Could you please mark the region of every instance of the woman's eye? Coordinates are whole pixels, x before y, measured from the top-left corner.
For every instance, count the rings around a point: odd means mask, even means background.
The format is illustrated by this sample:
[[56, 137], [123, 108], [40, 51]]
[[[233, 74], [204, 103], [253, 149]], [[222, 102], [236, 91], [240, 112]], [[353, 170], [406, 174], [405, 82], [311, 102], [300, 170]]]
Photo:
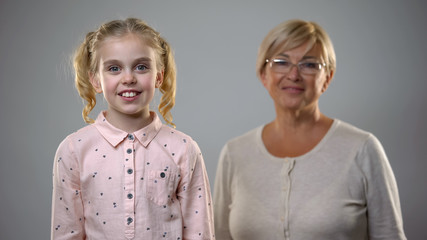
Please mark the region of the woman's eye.
[[141, 71], [147, 70], [148, 69], [147, 66], [143, 65], [144, 64], [140, 64], [136, 66], [136, 70]]
[[317, 69], [319, 68], [319, 64], [314, 62], [303, 62], [305, 63], [301, 63], [301, 65], [303, 68], [312, 69]]
[[274, 62], [276, 65], [283, 66], [289, 66], [290, 64], [290, 62], [286, 60], [280, 59], [275, 59]]

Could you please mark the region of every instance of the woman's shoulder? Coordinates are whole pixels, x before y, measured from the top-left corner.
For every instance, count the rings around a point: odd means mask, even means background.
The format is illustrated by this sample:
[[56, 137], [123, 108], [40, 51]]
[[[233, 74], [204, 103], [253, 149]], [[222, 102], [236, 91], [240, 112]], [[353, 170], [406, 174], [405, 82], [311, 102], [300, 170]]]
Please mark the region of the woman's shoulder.
[[234, 150], [238, 151], [242, 148], [248, 149], [249, 148], [253, 148], [254, 145], [257, 145], [261, 136], [261, 132], [264, 126], [259, 126], [255, 128], [254, 128], [239, 136], [235, 137], [232, 138], [225, 143], [224, 148], [225, 149]]
[[336, 123], [336, 127], [334, 131], [334, 138], [337, 143], [342, 146], [347, 143], [353, 146], [359, 146], [358, 149], [363, 147], [374, 148], [382, 148], [381, 144], [377, 137], [372, 133], [368, 131], [364, 130], [349, 123], [336, 119], [335, 118]]
[[338, 119], [334, 119], [335, 123], [336, 126], [334, 130], [334, 135], [338, 136], [338, 137], [346, 139], [347, 138], [351, 139], [355, 141], [365, 141], [370, 138], [375, 136], [372, 133], [355, 126], [355, 125], [349, 123]]
[[343, 136], [347, 135], [353, 137], [341, 138], [340, 140], [345, 143], [346, 141], [352, 144], [353, 148], [352, 149], [355, 153], [355, 161], [365, 176], [367, 175], [378, 174], [383, 173], [392, 174], [392, 170], [383, 146], [379, 139], [373, 134], [370, 132], [362, 130], [350, 124], [346, 123], [341, 123], [340, 132], [344, 133]]

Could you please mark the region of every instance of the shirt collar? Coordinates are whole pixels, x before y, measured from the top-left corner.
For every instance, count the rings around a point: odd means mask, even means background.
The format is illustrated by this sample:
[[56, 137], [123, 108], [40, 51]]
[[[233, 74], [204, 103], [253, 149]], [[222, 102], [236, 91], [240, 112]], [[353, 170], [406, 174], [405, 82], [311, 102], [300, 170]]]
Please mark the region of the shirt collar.
[[[115, 127], [109, 123], [105, 117], [105, 112], [101, 112], [98, 116], [96, 120], [94, 125], [105, 139], [114, 147], [121, 143], [129, 134], [129, 133]], [[162, 125], [161, 121], [155, 112], [150, 112], [150, 116], [153, 118], [152, 122], [143, 128], [132, 133], [137, 140], [146, 148], [152, 140], [153, 140], [160, 130]]]

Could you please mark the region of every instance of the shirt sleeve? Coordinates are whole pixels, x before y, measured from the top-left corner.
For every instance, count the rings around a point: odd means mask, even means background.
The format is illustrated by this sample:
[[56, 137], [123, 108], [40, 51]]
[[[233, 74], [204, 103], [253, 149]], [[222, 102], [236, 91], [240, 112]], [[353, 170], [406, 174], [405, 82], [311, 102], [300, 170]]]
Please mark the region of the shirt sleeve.
[[230, 162], [228, 150], [227, 145], [222, 149], [220, 156], [217, 169], [214, 188], [214, 211], [215, 233], [217, 238], [223, 240], [227, 240], [232, 239], [230, 232], [229, 226], [229, 222], [230, 206], [232, 202], [231, 195], [231, 177]]
[[213, 219], [212, 200], [208, 177], [201, 152], [197, 144], [193, 140], [193, 144], [189, 144], [187, 165], [181, 167], [182, 173], [182, 178], [178, 186], [177, 196], [181, 206], [181, 210], [183, 218], [183, 239], [202, 239], [206, 240], [211, 239], [215, 239]]
[[56, 153], [53, 168], [53, 183], [52, 206], [51, 229], [51, 240], [70, 240], [85, 239], [83, 206], [81, 196], [79, 172], [79, 166], [72, 148], [72, 144], [70, 138], [66, 138], [59, 146]]
[[368, 223], [369, 239], [374, 240], [402, 240], [406, 239], [403, 228], [403, 223], [397, 186], [393, 172], [383, 148], [380, 142], [372, 135], [370, 135], [358, 155], [358, 160], [361, 165], [362, 170], [365, 174], [366, 180], [367, 211]]

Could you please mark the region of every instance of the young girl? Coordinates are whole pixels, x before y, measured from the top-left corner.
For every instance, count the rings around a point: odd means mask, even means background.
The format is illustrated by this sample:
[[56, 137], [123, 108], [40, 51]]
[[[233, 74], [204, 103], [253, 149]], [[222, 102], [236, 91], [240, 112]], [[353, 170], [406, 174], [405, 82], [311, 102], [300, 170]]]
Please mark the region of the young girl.
[[[83, 117], [86, 122], [91, 124], [70, 135], [59, 145], [54, 162], [53, 178], [52, 222], [51, 239], [214, 239], [211, 197], [208, 179], [200, 149], [195, 141], [187, 135], [163, 124], [155, 112], [150, 111], [149, 106], [157, 87], [163, 93], [159, 107], [159, 111], [167, 123], [174, 126], [170, 111], [175, 102], [175, 83], [176, 79], [174, 59], [169, 44], [153, 29], [140, 20], [131, 18], [123, 21], [119, 20], [106, 23], [94, 32], [90, 32], [76, 52], [74, 59], [74, 66], [76, 75], [75, 84], [80, 95], [87, 103], [83, 111]], [[108, 104], [108, 109], [98, 115], [95, 121], [87, 116], [96, 104], [96, 93], [102, 93]]]

